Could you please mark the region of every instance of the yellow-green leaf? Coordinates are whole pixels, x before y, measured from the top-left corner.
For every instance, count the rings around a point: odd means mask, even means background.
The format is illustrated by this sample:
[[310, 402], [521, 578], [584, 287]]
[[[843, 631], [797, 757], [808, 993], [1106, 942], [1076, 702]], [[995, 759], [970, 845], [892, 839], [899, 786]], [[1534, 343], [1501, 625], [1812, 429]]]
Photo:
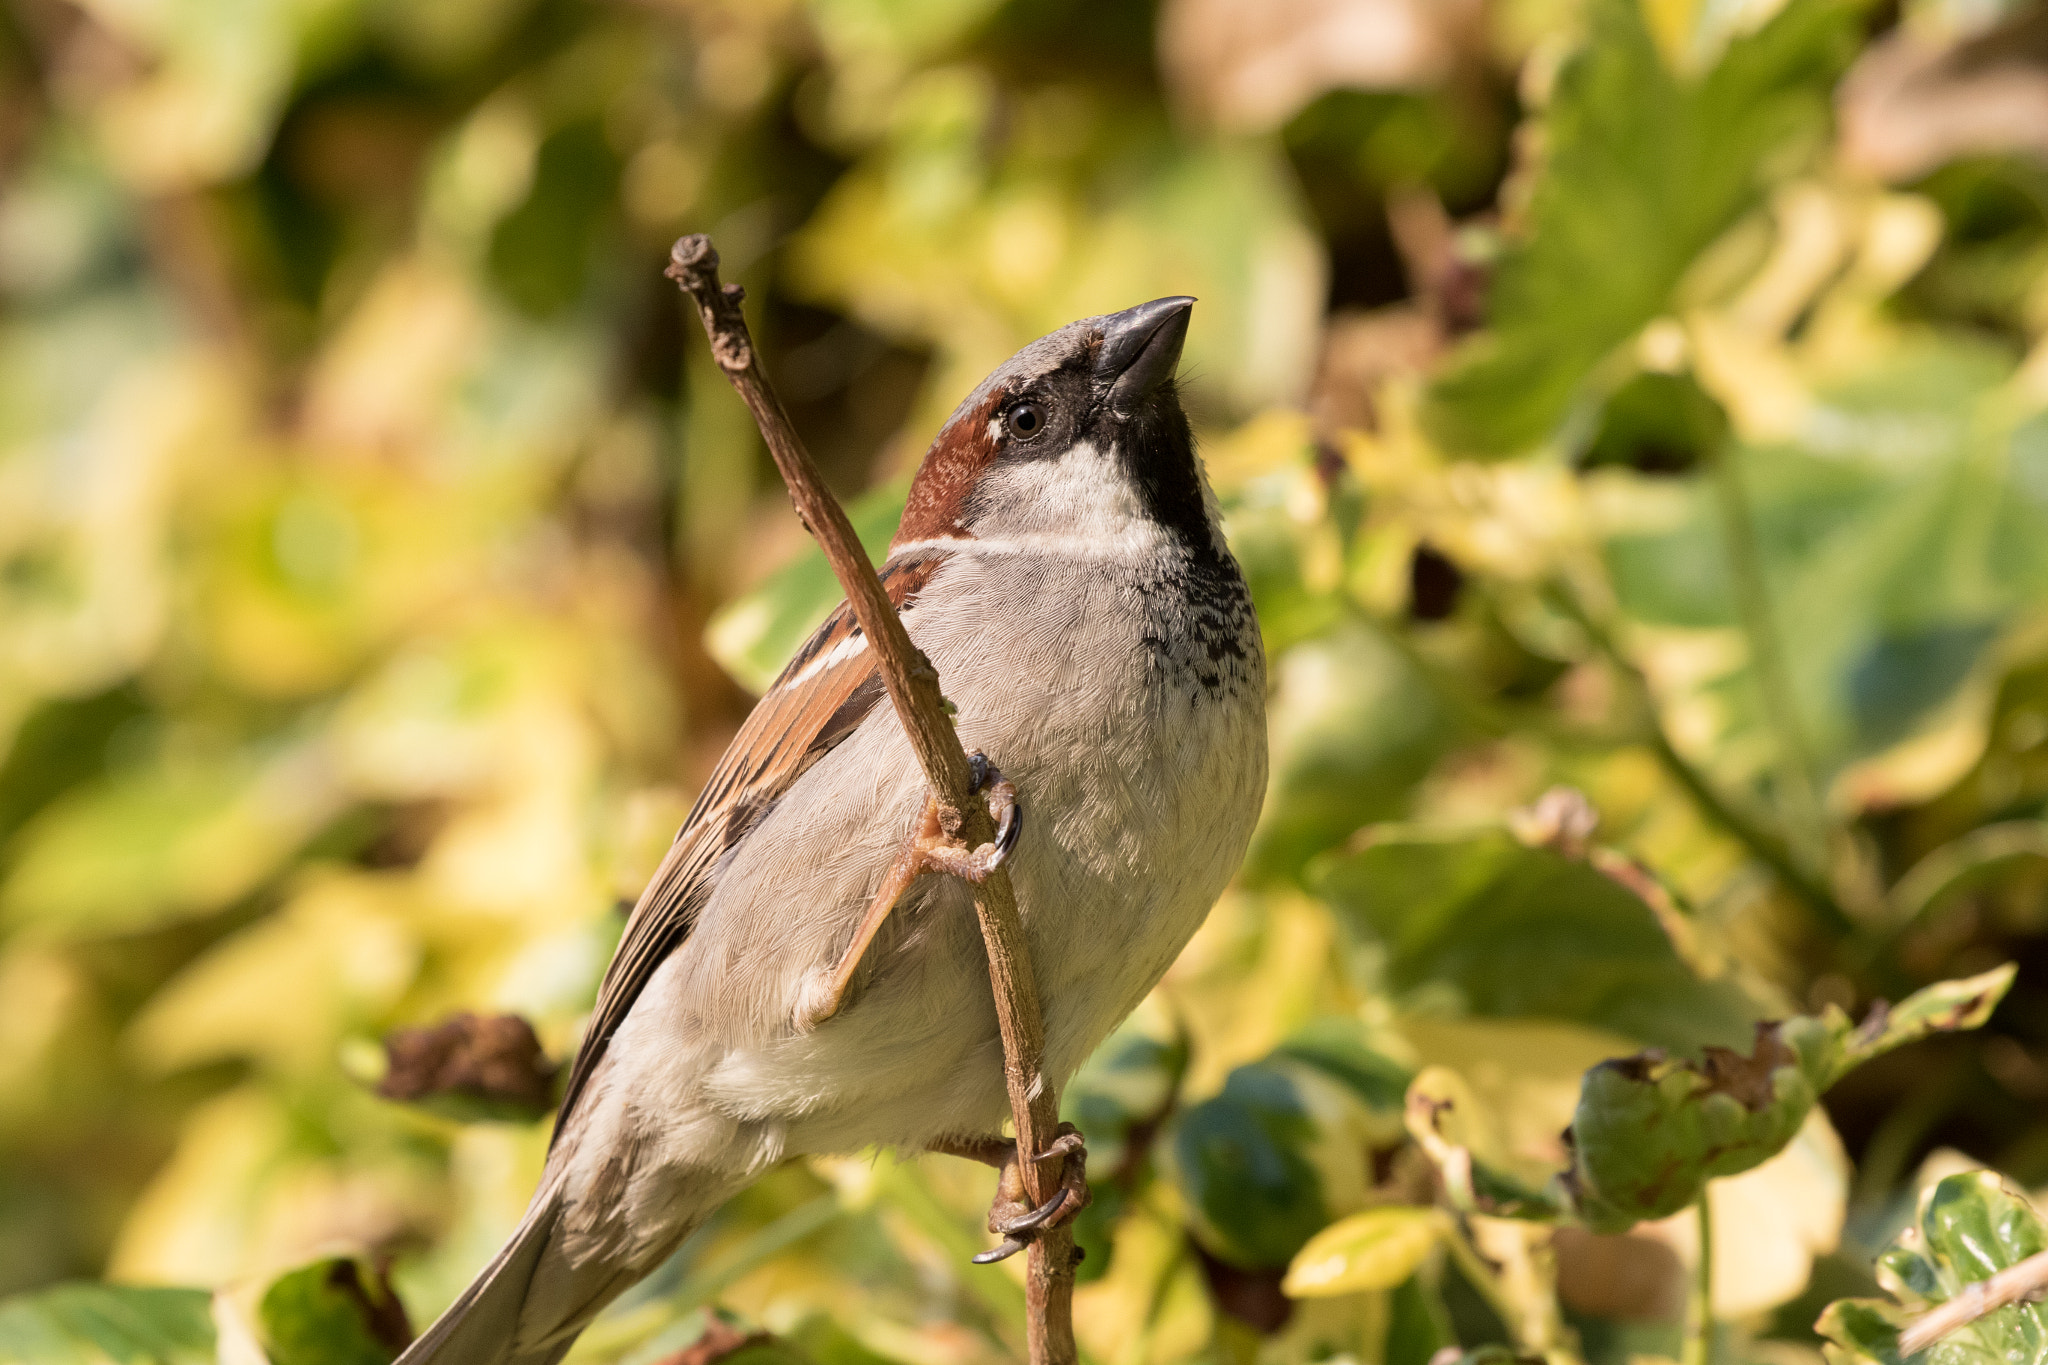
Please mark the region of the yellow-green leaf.
[[1356, 1292], [1393, 1289], [1408, 1279], [1434, 1250], [1445, 1232], [1446, 1216], [1438, 1209], [1407, 1206], [1382, 1206], [1343, 1218], [1314, 1236], [1293, 1259], [1281, 1288], [1294, 1298], [1328, 1297]]

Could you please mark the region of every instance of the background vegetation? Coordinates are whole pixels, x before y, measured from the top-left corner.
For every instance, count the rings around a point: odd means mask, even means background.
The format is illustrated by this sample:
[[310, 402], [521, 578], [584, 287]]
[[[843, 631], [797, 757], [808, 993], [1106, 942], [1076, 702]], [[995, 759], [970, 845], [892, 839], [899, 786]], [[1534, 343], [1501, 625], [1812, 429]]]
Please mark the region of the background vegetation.
[[[1067, 1097], [1089, 1135], [1080, 1340], [1102, 1364], [1422, 1365], [1442, 1349], [1621, 1365], [1637, 1356], [1810, 1365], [1816, 1323], [1902, 1226], [1916, 1232], [1878, 1268], [1908, 1303], [1928, 1303], [2043, 1244], [2020, 1190], [2048, 1183], [2048, 78], [2040, 10], [2004, 0], [13, 0], [0, 19], [0, 1359], [378, 1361], [448, 1300], [511, 1227], [545, 1149], [546, 1069], [571, 1049], [629, 899], [770, 673], [832, 597], [741, 410], [660, 275], [667, 244], [708, 229], [750, 291], [757, 332], [799, 425], [869, 533], [884, 539], [911, 466], [959, 395], [1014, 347], [1076, 315], [1199, 295], [1188, 391], [1273, 660], [1273, 785], [1255, 850], [1208, 925]], [[585, 1339], [577, 1360], [802, 1353], [818, 1365], [981, 1365], [1018, 1352], [1021, 1285], [975, 1268], [986, 1173], [883, 1154], [778, 1169]], [[2048, 1316], [2018, 1307], [1938, 1349], [1957, 1364], [2043, 1358]], [[1837, 1357], [1893, 1359], [1887, 1303], [1829, 1310]], [[1976, 977], [1851, 1030], [1876, 1000]], [[532, 1021], [409, 1038], [464, 1011]]]

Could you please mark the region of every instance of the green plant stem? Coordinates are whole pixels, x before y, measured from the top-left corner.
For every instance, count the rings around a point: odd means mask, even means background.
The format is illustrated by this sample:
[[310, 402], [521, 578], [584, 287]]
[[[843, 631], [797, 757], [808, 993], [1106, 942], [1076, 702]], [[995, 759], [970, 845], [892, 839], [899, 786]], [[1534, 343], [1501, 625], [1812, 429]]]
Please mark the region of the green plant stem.
[[1664, 729], [1650, 685], [1640, 668], [1622, 653], [1607, 630], [1587, 613], [1568, 590], [1560, 588], [1549, 599], [1584, 631], [1598, 652], [1615, 668], [1630, 689], [1642, 716], [1642, 736], [1665, 771], [1686, 791], [1703, 814], [1747, 847], [1815, 915], [1829, 935], [1839, 938], [1853, 934], [1856, 924], [1835, 900], [1830, 890], [1799, 863], [1788, 846], [1730, 802], [1674, 747]]
[[1469, 1232], [1462, 1219], [1457, 1219], [1451, 1235], [1443, 1240], [1461, 1273], [1481, 1296], [1512, 1335], [1519, 1335], [1517, 1329], [1522, 1316], [1506, 1293], [1493, 1269], [1472, 1243]]
[[1732, 805], [1672, 746], [1649, 699], [1645, 696], [1647, 741], [1663, 769], [1686, 790], [1700, 810], [1746, 846], [1820, 919], [1831, 934], [1839, 937], [1854, 933], [1855, 924], [1823, 884], [1808, 874], [1786, 845]]
[[1797, 698], [1781, 646], [1755, 533], [1753, 512], [1732, 450], [1725, 445], [1712, 460], [1713, 479], [1740, 622], [1748, 643], [1767, 726], [1774, 735], [1787, 814], [1809, 861], [1825, 866], [1830, 833], [1814, 782], [1812, 750], [1799, 717]]
[[1698, 1235], [1697, 1246], [1697, 1264], [1688, 1300], [1686, 1334], [1681, 1353], [1681, 1365], [1710, 1365], [1713, 1352], [1715, 1326], [1712, 1303], [1712, 1276], [1713, 1242], [1709, 1183], [1702, 1189], [1696, 1205]]

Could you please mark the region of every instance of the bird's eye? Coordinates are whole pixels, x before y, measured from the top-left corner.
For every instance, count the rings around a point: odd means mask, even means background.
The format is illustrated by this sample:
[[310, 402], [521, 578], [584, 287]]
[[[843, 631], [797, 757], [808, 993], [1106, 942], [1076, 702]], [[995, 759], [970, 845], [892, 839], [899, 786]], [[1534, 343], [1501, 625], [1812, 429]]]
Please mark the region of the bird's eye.
[[1036, 402], [1024, 401], [1011, 406], [1005, 416], [1007, 428], [1014, 437], [1027, 441], [1039, 434], [1044, 428], [1046, 416], [1043, 406]]

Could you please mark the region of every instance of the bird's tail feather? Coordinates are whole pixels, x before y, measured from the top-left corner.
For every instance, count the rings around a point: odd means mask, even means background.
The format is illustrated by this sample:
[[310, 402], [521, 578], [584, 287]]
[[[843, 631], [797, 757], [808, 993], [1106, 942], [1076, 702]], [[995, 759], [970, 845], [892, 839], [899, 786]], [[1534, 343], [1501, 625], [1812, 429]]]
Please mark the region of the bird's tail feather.
[[693, 1206], [672, 1208], [662, 1246], [644, 1248], [642, 1255], [611, 1261], [598, 1256], [571, 1261], [564, 1244], [562, 1217], [566, 1205], [557, 1175], [537, 1193], [524, 1218], [498, 1253], [454, 1303], [398, 1358], [394, 1365], [555, 1365], [597, 1314], [669, 1252], [731, 1191], [728, 1182], [706, 1182]]
[[499, 1252], [450, 1307], [399, 1357], [395, 1365], [554, 1365], [575, 1341], [575, 1329], [551, 1335], [545, 1344], [523, 1350], [518, 1344], [522, 1314], [535, 1276], [554, 1238], [559, 1202], [545, 1189], [533, 1202], [523, 1220]]

